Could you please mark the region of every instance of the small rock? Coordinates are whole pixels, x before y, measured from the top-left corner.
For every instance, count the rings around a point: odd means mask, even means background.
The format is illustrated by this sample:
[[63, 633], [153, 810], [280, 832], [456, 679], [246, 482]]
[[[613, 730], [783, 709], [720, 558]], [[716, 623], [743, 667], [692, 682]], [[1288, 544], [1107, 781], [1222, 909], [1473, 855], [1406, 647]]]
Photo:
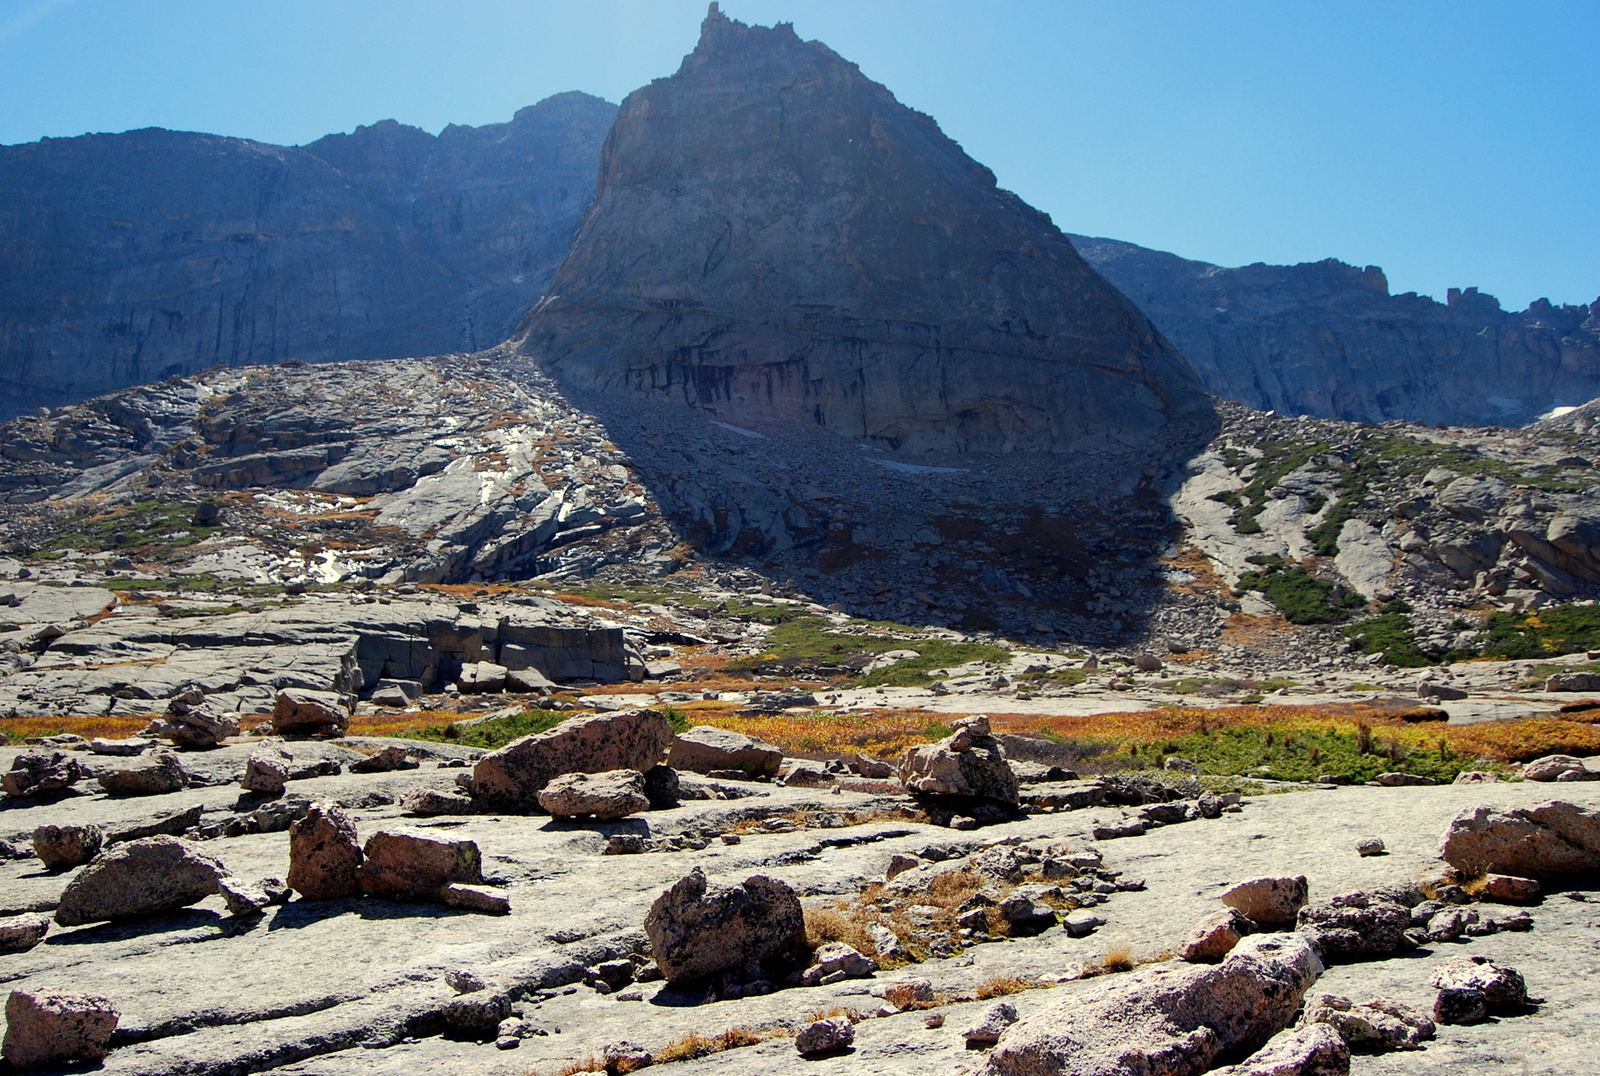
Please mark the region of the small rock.
[[419, 764], [408, 756], [405, 748], [395, 745], [391, 745], [382, 748], [373, 754], [351, 765], [351, 773], [369, 773], [390, 772], [417, 768]]
[[97, 774], [97, 780], [108, 795], [119, 796], [148, 795], [165, 794], [181, 790], [190, 784], [190, 776], [178, 756], [168, 748], [159, 748], [128, 761], [101, 768]]
[[258, 886], [243, 882], [230, 876], [226, 876], [218, 880], [217, 888], [224, 900], [230, 915], [237, 917], [247, 917], [260, 915], [271, 902], [269, 895]]
[[1381, 838], [1369, 838], [1357, 842], [1356, 847], [1359, 857], [1371, 857], [1385, 854], [1385, 844]]
[[841, 1016], [813, 1022], [799, 1032], [795, 1041], [796, 1049], [803, 1056], [815, 1056], [847, 1048], [853, 1043], [855, 1035], [854, 1026], [848, 1019]]
[[259, 794], [275, 796], [283, 793], [291, 772], [292, 756], [280, 748], [273, 747], [257, 750], [248, 757], [240, 785], [243, 790]]
[[42, 991], [32, 992], [13, 990], [6, 1004], [7, 1029], [0, 1052], [13, 1068], [20, 1070], [64, 1066], [101, 1060], [109, 1053], [110, 1041], [118, 1022], [118, 1012], [105, 997]]
[[468, 796], [457, 792], [428, 788], [413, 788], [405, 791], [400, 798], [400, 806], [404, 812], [420, 816], [462, 815], [473, 813], [474, 801]]
[[1272, 927], [1292, 926], [1300, 909], [1306, 904], [1308, 896], [1308, 884], [1305, 876], [1281, 876], [1259, 878], [1237, 883], [1226, 890], [1219, 896], [1224, 904], [1236, 909], [1254, 923]]
[[273, 728], [278, 735], [333, 735], [341, 733], [348, 727], [350, 716], [339, 695], [329, 692], [295, 688], [279, 690], [274, 697]]
[[623, 1040], [606, 1045], [602, 1051], [602, 1059], [605, 1070], [611, 1076], [632, 1072], [651, 1066], [655, 1060], [653, 1054], [641, 1046], [629, 1041]]
[[612, 820], [650, 809], [650, 802], [644, 793], [644, 775], [638, 770], [621, 769], [597, 773], [568, 773], [553, 778], [536, 794], [539, 805], [557, 819], [591, 816], [599, 820]]
[[835, 942], [826, 944], [818, 948], [813, 955], [811, 966], [805, 969], [801, 977], [802, 985], [809, 986], [840, 981], [845, 979], [870, 977], [878, 968], [877, 963], [849, 945]]
[[901, 873], [921, 866], [924, 861], [917, 857], [899, 853], [892, 855], [885, 872], [886, 880], [891, 880]]
[[0, 777], [0, 790], [13, 797], [47, 796], [61, 793], [85, 777], [85, 770], [71, 754], [57, 750], [45, 751], [24, 751], [13, 758], [11, 769]]
[[1454, 780], [1453, 784], [1477, 784], [1498, 783], [1500, 779], [1498, 774], [1490, 771], [1461, 771]]
[[1480, 896], [1484, 899], [1497, 902], [1518, 904], [1535, 902], [1541, 895], [1541, 886], [1536, 880], [1501, 874], [1489, 874], [1484, 878]]
[[362, 888], [368, 895], [396, 901], [431, 901], [441, 899], [441, 892], [449, 883], [481, 884], [481, 855], [475, 842], [403, 832], [380, 831], [365, 842], [359, 873]]
[[1066, 932], [1073, 937], [1085, 937], [1106, 923], [1103, 918], [1086, 911], [1079, 910], [1071, 913], [1063, 918], [1062, 925]]
[[446, 905], [464, 910], [495, 915], [509, 914], [511, 909], [509, 898], [503, 890], [484, 886], [450, 882], [441, 889], [441, 898]]
[[924, 1024], [927, 1029], [935, 1029], [942, 1028], [946, 1022], [946, 1017], [944, 1013], [929, 1013], [924, 1019]]
[[1433, 1017], [1438, 1023], [1453, 1025], [1477, 1023], [1487, 1018], [1487, 1004], [1483, 992], [1477, 989], [1452, 987], [1440, 990], [1434, 1002]]
[[1229, 908], [1211, 914], [1200, 920], [1181, 944], [1178, 951], [1181, 960], [1196, 963], [1214, 963], [1223, 959], [1252, 928], [1251, 921], [1236, 909]]
[[62, 871], [87, 863], [99, 852], [104, 841], [104, 835], [98, 826], [87, 824], [68, 824], [64, 825], [42, 825], [36, 828], [33, 835], [33, 846], [36, 854], [49, 871]]
[[987, 1010], [980, 1020], [964, 1032], [964, 1038], [969, 1049], [990, 1046], [996, 1044], [1005, 1029], [1018, 1021], [1018, 1015], [1014, 1006], [1008, 1002], [999, 1002]]
[[49, 914], [39, 913], [25, 913], [0, 919], [0, 952], [20, 952], [29, 950], [43, 941], [49, 931], [50, 919]]
[[1498, 964], [1485, 957], [1472, 956], [1452, 960], [1437, 969], [1431, 981], [1433, 986], [1442, 990], [1469, 989], [1481, 992], [1489, 1012], [1496, 1014], [1513, 1014], [1523, 1012], [1529, 1003], [1524, 978], [1516, 969]]
[[1369, 784], [1384, 787], [1430, 786], [1437, 784], [1436, 780], [1424, 776], [1398, 772], [1386, 772], [1376, 776]]

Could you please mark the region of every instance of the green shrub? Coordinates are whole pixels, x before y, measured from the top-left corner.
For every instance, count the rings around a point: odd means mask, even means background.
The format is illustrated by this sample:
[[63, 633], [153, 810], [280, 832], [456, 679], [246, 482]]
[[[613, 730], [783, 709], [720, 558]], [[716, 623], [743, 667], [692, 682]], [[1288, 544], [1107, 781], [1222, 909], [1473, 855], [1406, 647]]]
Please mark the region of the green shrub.
[[1260, 565], [1259, 570], [1245, 573], [1240, 580], [1240, 587], [1260, 592], [1279, 609], [1290, 622], [1296, 624], [1334, 623], [1348, 619], [1351, 611], [1364, 605], [1364, 600], [1359, 595], [1340, 586], [1317, 578], [1299, 566], [1291, 565], [1276, 557], [1251, 557], [1251, 561]]
[[1483, 654], [1487, 657], [1514, 659], [1556, 656], [1600, 648], [1600, 606], [1565, 605], [1542, 609], [1526, 614], [1499, 612], [1491, 614], [1485, 624]]

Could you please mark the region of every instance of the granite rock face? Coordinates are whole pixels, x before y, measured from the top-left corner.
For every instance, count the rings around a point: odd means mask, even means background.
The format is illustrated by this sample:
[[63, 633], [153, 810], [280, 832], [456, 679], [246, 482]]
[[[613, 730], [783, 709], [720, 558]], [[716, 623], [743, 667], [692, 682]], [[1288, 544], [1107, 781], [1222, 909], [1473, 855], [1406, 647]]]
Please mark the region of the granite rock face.
[[1557, 405], [1576, 406], [1600, 395], [1600, 303], [1556, 306], [1543, 298], [1521, 312], [1502, 310], [1497, 300], [1472, 288], [1449, 290], [1447, 304], [1413, 293], [1391, 295], [1380, 267], [1359, 268], [1333, 259], [1290, 266], [1260, 264], [1228, 269], [1111, 239], [1071, 236], [1083, 257], [1142, 309], [1183, 354], [1212, 393], [1259, 409], [1377, 423], [1394, 419], [1432, 423], [1521, 426]]
[[1193, 371], [1136, 308], [1086, 264], [1048, 218], [997, 186], [993, 175], [922, 116], [819, 42], [802, 42], [788, 25], [751, 28], [712, 9], [697, 47], [671, 78], [657, 80], [627, 97], [603, 151], [599, 190], [547, 295], [518, 330], [522, 352], [549, 362], [569, 382], [598, 390], [680, 400], [737, 421], [802, 421], [904, 450], [932, 447], [972, 451], [1060, 448], [1100, 438], [1135, 438], [1209, 405]]
[[508, 124], [447, 128], [438, 136], [388, 121], [296, 148], [202, 134], [150, 129], [0, 147], [0, 273], [7, 281], [0, 303], [0, 417], [211, 367], [280, 361], [376, 358], [473, 349], [503, 341], [525, 310], [542, 294], [593, 191], [599, 147], [615, 110], [608, 102], [571, 92], [522, 110]]

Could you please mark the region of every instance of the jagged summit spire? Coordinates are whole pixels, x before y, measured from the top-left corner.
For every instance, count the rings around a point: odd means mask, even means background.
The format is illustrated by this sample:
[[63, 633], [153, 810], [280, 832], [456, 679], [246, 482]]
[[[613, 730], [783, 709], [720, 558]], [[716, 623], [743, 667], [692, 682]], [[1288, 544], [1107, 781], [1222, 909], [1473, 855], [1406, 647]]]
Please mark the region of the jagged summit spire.
[[745, 49], [767, 45], [785, 46], [802, 44], [791, 23], [779, 22], [770, 27], [753, 26], [732, 18], [722, 12], [718, 3], [712, 1], [702, 25], [700, 37], [695, 49], [685, 57], [680, 71], [715, 58], [732, 56]]

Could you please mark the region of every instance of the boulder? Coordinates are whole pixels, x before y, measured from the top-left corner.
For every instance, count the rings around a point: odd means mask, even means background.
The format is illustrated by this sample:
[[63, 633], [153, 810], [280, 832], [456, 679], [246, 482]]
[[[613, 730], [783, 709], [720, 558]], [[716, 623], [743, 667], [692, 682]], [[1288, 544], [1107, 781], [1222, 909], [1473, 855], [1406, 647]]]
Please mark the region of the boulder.
[[1180, 945], [1178, 951], [1180, 959], [1193, 963], [1215, 963], [1225, 958], [1252, 929], [1252, 922], [1237, 910], [1229, 908], [1211, 914], [1200, 920]]
[[433, 837], [405, 832], [380, 831], [366, 842], [359, 872], [362, 888], [370, 896], [399, 901], [433, 901], [442, 899], [441, 892], [450, 883], [482, 884], [481, 857], [475, 841]]
[[561, 775], [551, 780], [537, 795], [539, 805], [557, 819], [591, 816], [599, 820], [611, 820], [648, 810], [651, 805], [644, 793], [644, 775], [637, 770], [622, 769], [598, 773], [575, 773]]
[[1415, 948], [1415, 943], [1406, 933], [1411, 924], [1411, 908], [1373, 893], [1353, 891], [1299, 909], [1298, 930], [1313, 939], [1328, 962], [1384, 957]]
[[526, 811], [537, 807], [537, 794], [556, 776], [573, 773], [600, 773], [615, 770], [647, 771], [661, 763], [672, 741], [673, 731], [665, 716], [658, 711], [641, 709], [573, 718], [544, 733], [523, 737], [479, 759], [473, 771], [476, 792], [497, 807]]
[[82, 779], [87, 774], [76, 758], [64, 751], [51, 750], [47, 751], [24, 751], [13, 759], [11, 769], [0, 777], [0, 787], [9, 797], [42, 796], [61, 793]]
[[1386, 848], [1384, 841], [1380, 838], [1373, 837], [1357, 841], [1356, 850], [1359, 856], [1368, 857], [1384, 855]]
[[1415, 1009], [1398, 1002], [1380, 998], [1358, 1005], [1345, 996], [1330, 994], [1316, 994], [1307, 998], [1302, 1021], [1303, 1026], [1325, 1025], [1334, 1030], [1347, 1046], [1361, 1052], [1379, 1052], [1420, 1049], [1422, 1042], [1434, 1038], [1436, 1029], [1433, 1021]]
[[379, 679], [368, 698], [374, 705], [387, 708], [404, 709], [412, 705], [422, 694], [421, 681], [397, 679]]
[[816, 1056], [848, 1048], [854, 1041], [854, 1026], [847, 1017], [832, 1017], [813, 1022], [801, 1030], [795, 1040], [796, 1051], [803, 1056]]
[[1261, 1049], [1239, 1064], [1214, 1070], [1212, 1076], [1347, 1076], [1350, 1070], [1350, 1048], [1334, 1029], [1324, 1024], [1310, 1024], [1278, 1033]]
[[1307, 938], [1294, 934], [1268, 934], [1248, 937], [1219, 965], [1160, 964], [1131, 974], [1096, 980], [1095, 988], [1027, 1017], [1004, 1032], [979, 1073], [985, 1076], [1128, 1076], [1135, 1073], [1194, 1076], [1209, 1069], [1220, 1054], [1249, 1054], [1290, 1024], [1299, 1008], [1302, 996], [1324, 968]]
[[109, 825], [104, 830], [104, 844], [111, 845], [158, 835], [182, 836], [199, 824], [204, 811], [204, 804], [196, 804], [184, 809], [160, 813]]
[[938, 743], [909, 748], [902, 759], [899, 777], [909, 792], [974, 799], [1010, 806], [1019, 804], [1018, 782], [1000, 747], [991, 734], [987, 716], [976, 715], [953, 723], [954, 733]]
[[1545, 692], [1589, 692], [1600, 691], [1600, 673], [1589, 672], [1558, 673], [1549, 677], [1545, 684]]
[[340, 807], [313, 803], [304, 817], [290, 825], [290, 867], [286, 884], [307, 900], [327, 900], [358, 896], [362, 891], [360, 871], [363, 854], [358, 842], [355, 824]]
[[238, 718], [207, 702], [198, 690], [192, 689], [174, 698], [167, 708], [163, 722], [155, 733], [180, 747], [195, 749], [209, 749], [217, 747], [228, 738], [239, 734]]
[[870, 977], [878, 968], [878, 964], [847, 944], [835, 942], [822, 945], [812, 954], [812, 963], [801, 975], [801, 984], [806, 986], [827, 985], [847, 979]]
[[397, 745], [388, 745], [351, 765], [350, 770], [354, 773], [377, 773], [419, 768], [419, 763], [410, 757], [405, 748]]
[[1516, 969], [1501, 965], [1483, 956], [1468, 956], [1454, 959], [1439, 967], [1431, 979], [1432, 986], [1441, 990], [1474, 990], [1481, 993], [1487, 1010], [1490, 1014], [1515, 1014], [1525, 1011], [1529, 1002], [1524, 978]]
[[87, 863], [99, 852], [104, 842], [104, 835], [99, 827], [89, 824], [67, 824], [63, 825], [42, 825], [36, 828], [33, 835], [33, 846], [36, 854], [49, 871], [61, 871]]
[[717, 770], [739, 770], [751, 776], [776, 776], [783, 757], [782, 750], [774, 745], [734, 732], [707, 726], [697, 726], [677, 736], [671, 748], [670, 763], [675, 769], [704, 774]]
[[657, 966], [669, 981], [676, 984], [707, 980], [715, 976], [758, 977], [765, 962], [797, 952], [804, 946], [805, 930], [802, 908], [794, 890], [784, 882], [761, 875], [749, 876], [741, 885], [709, 886], [702, 868], [697, 867], [655, 900], [644, 922]]
[[465, 694], [480, 693], [492, 693], [502, 691], [506, 688], [507, 669], [503, 666], [487, 661], [465, 664], [457, 680], [460, 691]]
[[988, 1008], [978, 1022], [962, 1033], [968, 1048], [993, 1046], [998, 1041], [1005, 1030], [1017, 1022], [1018, 1016], [1015, 1006], [1008, 1002], [1000, 1002]]
[[652, 768], [644, 773], [644, 794], [649, 802], [651, 809], [662, 810], [678, 806], [680, 801], [681, 785], [678, 771], [671, 766], [659, 765]]
[[272, 724], [275, 732], [280, 735], [337, 735], [349, 725], [350, 715], [340, 696], [333, 692], [296, 688], [281, 689], [275, 694]]
[[105, 997], [42, 991], [13, 990], [6, 1003], [6, 1032], [0, 1054], [16, 1070], [55, 1068], [102, 1060], [109, 1053], [110, 1041], [118, 1022], [118, 1012]]
[[400, 805], [403, 811], [420, 816], [457, 815], [473, 813], [474, 805], [472, 798], [459, 792], [429, 788], [413, 788], [405, 791], [400, 798]]
[[1477, 1023], [1487, 1018], [1487, 1003], [1481, 991], [1469, 988], [1447, 988], [1439, 991], [1434, 1003], [1433, 1016], [1437, 1023], [1455, 1025]]
[[1501, 809], [1483, 805], [1463, 811], [1448, 825], [1439, 854], [1447, 863], [1468, 875], [1496, 873], [1544, 881], [1600, 871], [1600, 808], [1578, 806], [1564, 801], [1550, 801], [1534, 807]]
[[247, 759], [244, 773], [240, 781], [241, 788], [248, 792], [266, 795], [281, 795], [290, 776], [292, 763], [291, 756], [281, 748], [268, 747], [255, 750]]
[[158, 795], [179, 791], [189, 785], [189, 775], [176, 753], [167, 748], [158, 748], [145, 754], [101, 768], [97, 773], [97, 780], [107, 794], [115, 796]]
[[1554, 754], [1535, 759], [1522, 767], [1521, 776], [1526, 780], [1542, 782], [1549, 782], [1579, 780], [1588, 780], [1600, 778], [1600, 773], [1587, 770], [1582, 759], [1570, 755]]
[[1490, 771], [1473, 770], [1458, 772], [1453, 784], [1480, 784], [1497, 783], [1501, 780], [1497, 773]]
[[1501, 874], [1490, 874], [1484, 877], [1482, 887], [1479, 893], [1481, 899], [1503, 903], [1530, 903], [1538, 900], [1541, 893], [1541, 886], [1536, 880]]
[[19, 952], [28, 950], [41, 943], [48, 933], [50, 918], [48, 914], [40, 913], [25, 913], [0, 919], [0, 952]]
[[192, 843], [164, 834], [132, 841], [107, 849], [77, 875], [64, 890], [55, 913], [56, 922], [66, 927], [101, 921], [130, 919], [163, 914], [182, 909], [218, 892], [218, 881], [228, 873], [219, 861], [195, 848]]
[[1294, 925], [1299, 910], [1307, 903], [1308, 885], [1305, 876], [1259, 878], [1237, 883], [1223, 892], [1220, 897], [1224, 904], [1239, 911], [1252, 922], [1266, 926], [1288, 927]]

